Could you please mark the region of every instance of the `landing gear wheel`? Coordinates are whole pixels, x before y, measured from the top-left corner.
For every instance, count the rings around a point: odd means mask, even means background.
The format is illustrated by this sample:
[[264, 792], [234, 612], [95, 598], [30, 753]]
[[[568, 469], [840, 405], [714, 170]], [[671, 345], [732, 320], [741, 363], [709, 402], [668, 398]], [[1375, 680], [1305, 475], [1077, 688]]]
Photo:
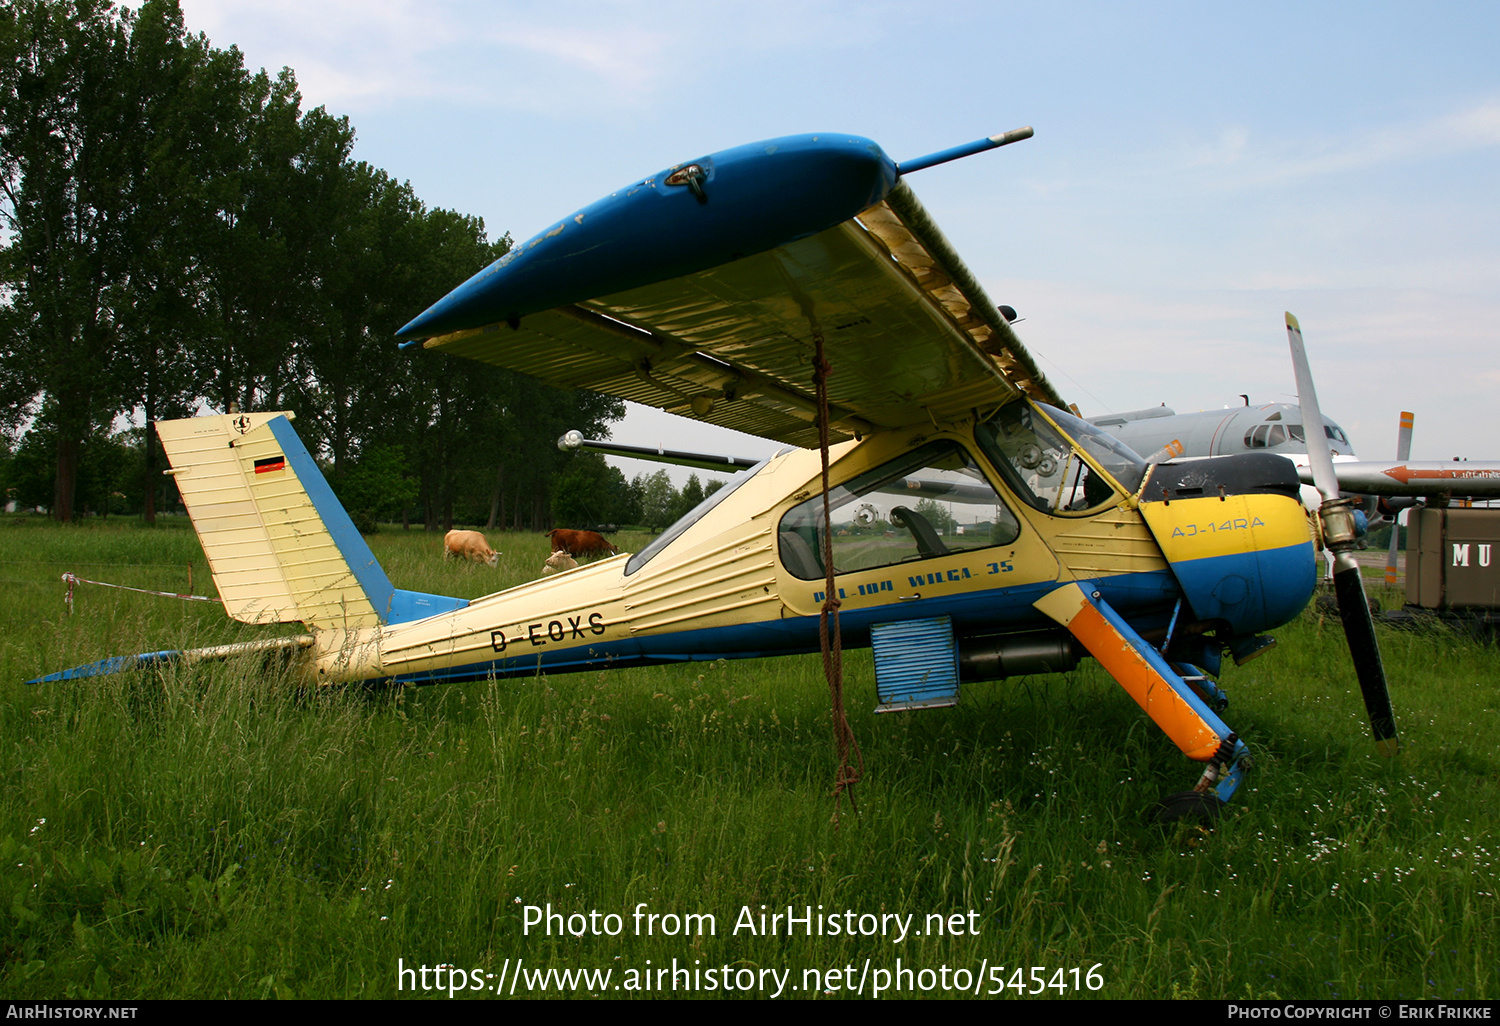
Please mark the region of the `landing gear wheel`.
[[1212, 823], [1226, 805], [1217, 795], [1206, 792], [1188, 791], [1165, 796], [1157, 805], [1152, 813], [1152, 820], [1156, 823], [1164, 825], [1174, 823], [1186, 819], [1191, 819], [1203, 823]]

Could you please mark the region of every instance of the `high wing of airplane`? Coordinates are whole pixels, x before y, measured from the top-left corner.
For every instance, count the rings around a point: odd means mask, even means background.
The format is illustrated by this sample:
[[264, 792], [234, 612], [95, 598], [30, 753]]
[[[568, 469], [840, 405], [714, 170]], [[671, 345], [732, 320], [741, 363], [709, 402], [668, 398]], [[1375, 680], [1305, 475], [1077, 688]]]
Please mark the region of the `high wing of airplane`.
[[[444, 297], [401, 330], [414, 359], [453, 354], [527, 372], [556, 385], [597, 390], [786, 443], [788, 448], [740, 473], [646, 547], [470, 602], [395, 589], [332, 495], [284, 414], [234, 414], [159, 424], [163, 445], [230, 615], [251, 622], [302, 621], [309, 635], [275, 642], [314, 681], [454, 682], [656, 663], [818, 651], [821, 626], [833, 619], [845, 644], [872, 647], [879, 712], [954, 706], [971, 682], [1068, 669], [1093, 656], [1198, 768], [1195, 786], [1163, 801], [1164, 815], [1211, 814], [1234, 794], [1250, 766], [1249, 747], [1219, 716], [1227, 700], [1216, 682], [1226, 653], [1240, 663], [1269, 650], [1267, 631], [1295, 617], [1315, 590], [1314, 537], [1291, 462], [1264, 452], [1150, 465], [1110, 435], [1061, 410], [1061, 399], [903, 180], [915, 170], [1031, 136], [1025, 128], [898, 165], [870, 140], [830, 134], [786, 137], [696, 158], [645, 177], [549, 227]], [[1395, 734], [1382, 678], [1365, 689], [1377, 737], [1390, 751]], [[123, 668], [114, 659], [42, 679], [65, 679]], [[1336, 551], [1345, 539], [1336, 507], [1322, 521]], [[160, 652], [130, 660], [206, 658], [201, 652]], [[1352, 642], [1368, 664], [1374, 636]]]
[[819, 334], [837, 374], [830, 382], [830, 426], [837, 441], [881, 430], [945, 422], [1024, 394], [1061, 406], [1059, 398], [883, 152], [870, 141], [843, 136], [801, 136], [758, 143], [708, 156], [638, 181], [547, 229], [466, 282], [397, 333], [428, 348], [519, 369], [559, 387], [583, 387], [796, 446], [817, 445], [808, 336]]

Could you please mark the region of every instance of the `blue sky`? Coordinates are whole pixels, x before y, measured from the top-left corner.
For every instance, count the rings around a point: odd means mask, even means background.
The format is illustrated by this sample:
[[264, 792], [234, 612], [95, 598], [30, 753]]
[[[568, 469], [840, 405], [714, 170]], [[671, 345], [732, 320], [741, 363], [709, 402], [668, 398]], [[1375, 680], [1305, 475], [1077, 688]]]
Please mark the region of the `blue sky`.
[[[1282, 311], [1300, 317], [1325, 412], [1343, 424], [1366, 459], [1392, 455], [1399, 410], [1416, 411], [1413, 459], [1500, 458], [1500, 8], [1494, 5], [1001, 3], [458, 2], [389, 0], [182, 0], [189, 28], [241, 49], [249, 66], [295, 69], [306, 104], [349, 116], [358, 133], [356, 156], [411, 182], [424, 202], [482, 216], [492, 234], [523, 238], [632, 179], [718, 149], [779, 135], [828, 130], [870, 136], [898, 161], [1029, 123], [1035, 139], [912, 175], [910, 183], [995, 300], [1018, 308], [1020, 335], [1063, 394], [1087, 415], [1161, 404], [1186, 412], [1241, 402], [1294, 401]], [[759, 454], [763, 443], [637, 411], [615, 429], [618, 441]]]

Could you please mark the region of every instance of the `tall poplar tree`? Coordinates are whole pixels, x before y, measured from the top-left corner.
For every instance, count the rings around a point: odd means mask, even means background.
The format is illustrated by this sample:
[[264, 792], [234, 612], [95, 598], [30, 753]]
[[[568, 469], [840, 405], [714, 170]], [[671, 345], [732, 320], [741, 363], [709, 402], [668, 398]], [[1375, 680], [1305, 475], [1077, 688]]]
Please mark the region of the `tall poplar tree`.
[[[121, 251], [117, 256], [122, 303], [118, 315], [123, 373], [120, 409], [140, 408], [148, 425], [165, 416], [183, 416], [207, 385], [209, 366], [200, 344], [208, 325], [202, 298], [206, 285], [199, 244], [219, 227], [215, 188], [234, 166], [223, 143], [244, 116], [243, 96], [247, 79], [237, 53], [213, 50], [202, 36], [188, 35], [177, 0], [152, 0], [141, 7], [131, 26], [128, 59], [122, 82], [122, 212]], [[154, 429], [143, 432], [144, 518], [153, 523], [161, 468]]]
[[111, 5], [87, 0], [17, 0], [0, 8], [0, 221], [10, 236], [16, 270], [11, 305], [16, 363], [57, 433], [53, 516], [71, 521], [82, 440], [115, 412], [119, 369], [114, 346], [117, 331], [112, 300], [121, 227], [119, 185], [120, 87], [129, 42], [123, 20]]

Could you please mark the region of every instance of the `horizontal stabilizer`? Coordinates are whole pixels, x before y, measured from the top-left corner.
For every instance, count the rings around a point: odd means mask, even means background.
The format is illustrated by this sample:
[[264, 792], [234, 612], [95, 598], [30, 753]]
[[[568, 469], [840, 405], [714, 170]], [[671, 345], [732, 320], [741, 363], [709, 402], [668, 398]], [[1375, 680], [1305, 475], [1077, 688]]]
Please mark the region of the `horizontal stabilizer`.
[[230, 644], [190, 650], [170, 650], [112, 657], [26, 681], [27, 685], [73, 680], [119, 673], [148, 666], [180, 662], [188, 664], [226, 659], [245, 654], [283, 652], [289, 655], [313, 645], [313, 637], [306, 635], [294, 637], [270, 639], [253, 642]]

